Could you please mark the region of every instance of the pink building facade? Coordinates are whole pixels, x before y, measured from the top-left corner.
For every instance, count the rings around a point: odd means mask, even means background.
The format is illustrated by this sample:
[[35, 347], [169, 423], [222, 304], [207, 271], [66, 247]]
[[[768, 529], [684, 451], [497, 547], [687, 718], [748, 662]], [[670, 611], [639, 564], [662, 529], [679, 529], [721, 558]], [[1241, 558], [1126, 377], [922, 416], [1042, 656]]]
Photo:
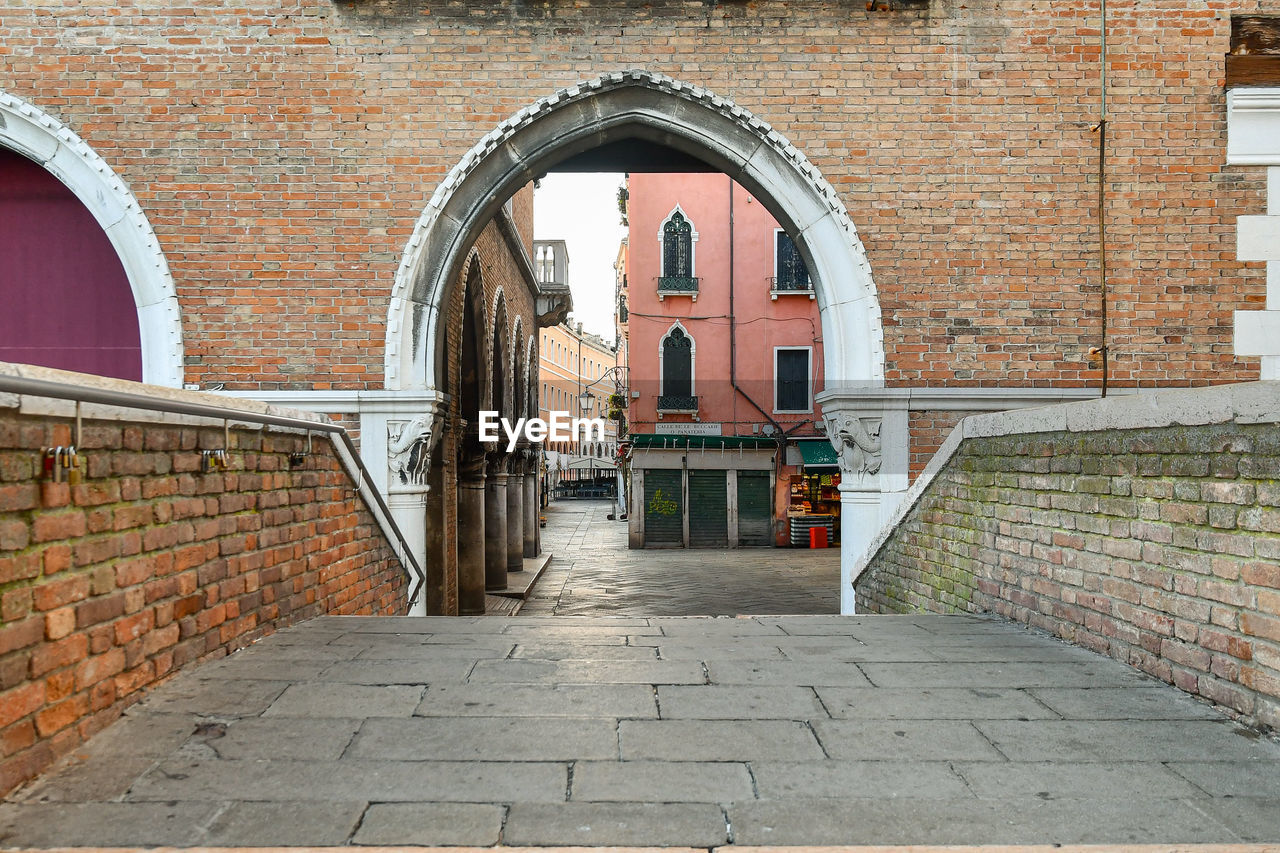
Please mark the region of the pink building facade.
[[717, 173], [639, 174], [629, 176], [627, 206], [629, 230], [626, 286], [623, 290], [631, 394], [632, 544], [636, 547], [723, 546], [789, 544], [795, 534], [808, 545], [807, 527], [820, 522], [832, 539], [838, 530], [838, 475], [833, 451], [821, 428], [821, 410], [814, 401], [824, 370], [819, 314], [809, 276], [794, 244], [762, 204], [725, 175]]

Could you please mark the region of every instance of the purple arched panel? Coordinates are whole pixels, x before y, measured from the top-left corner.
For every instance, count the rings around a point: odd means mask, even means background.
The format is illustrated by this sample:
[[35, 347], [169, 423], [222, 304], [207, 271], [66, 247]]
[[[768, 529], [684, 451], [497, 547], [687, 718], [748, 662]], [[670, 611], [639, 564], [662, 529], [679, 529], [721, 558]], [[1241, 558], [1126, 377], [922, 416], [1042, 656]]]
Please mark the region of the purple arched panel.
[[108, 237], [87, 209], [65, 185], [37, 164], [16, 153], [0, 148], [0, 361], [25, 363], [133, 380], [142, 379], [142, 360], [137, 311], [126, 273]]

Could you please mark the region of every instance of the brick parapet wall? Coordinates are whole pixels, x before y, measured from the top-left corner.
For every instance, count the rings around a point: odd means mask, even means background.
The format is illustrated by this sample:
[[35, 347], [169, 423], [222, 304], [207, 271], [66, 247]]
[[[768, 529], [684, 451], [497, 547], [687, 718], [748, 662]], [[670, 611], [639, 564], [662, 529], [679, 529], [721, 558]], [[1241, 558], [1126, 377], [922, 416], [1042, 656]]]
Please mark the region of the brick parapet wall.
[[86, 476], [79, 484], [55, 483], [42, 476], [42, 448], [73, 443], [69, 418], [0, 408], [0, 789], [11, 790], [116, 718], [146, 688], [195, 661], [227, 654], [285, 625], [322, 614], [396, 614], [405, 610], [406, 576], [376, 521], [360, 500], [329, 439], [316, 437], [310, 455], [291, 465], [290, 454], [307, 448], [303, 435], [250, 428], [231, 429], [231, 466], [225, 473], [200, 473], [200, 450], [223, 447], [222, 428], [179, 423], [85, 420], [80, 445]]
[[[159, 15], [147, 5], [29, 1], [0, 8], [6, 90], [58, 118], [92, 145], [134, 192], [154, 228], [178, 285], [188, 381], [244, 389], [382, 387], [389, 292], [415, 223], [448, 171], [497, 124], [539, 98], [606, 72], [637, 68], [659, 71], [732, 100], [785, 135], [833, 185], [860, 231], [880, 296], [889, 385], [1082, 385], [1098, 381], [1086, 351], [1100, 342], [1096, 215], [1098, 64], [1098, 3], [940, 2], [871, 13], [858, 1], [707, 3], [696, 0], [586, 0], [573, 4], [302, 0], [195, 5]], [[1225, 165], [1224, 55], [1229, 48], [1230, 15], [1268, 11], [1259, 0], [1114, 5], [1109, 11], [1109, 187], [1109, 265], [1115, 292], [1109, 345], [1115, 384], [1201, 384], [1254, 378], [1258, 361], [1232, 357], [1231, 311], [1258, 307], [1264, 300], [1265, 272], [1235, 259], [1235, 217], [1264, 210], [1263, 170]]]
[[[858, 610], [873, 612], [992, 612], [1020, 621], [1118, 659], [1268, 727], [1280, 728], [1280, 428], [1280, 405], [1270, 412], [1231, 419], [1189, 418], [1190, 423], [1083, 431], [1062, 429], [967, 437], [950, 444], [955, 454], [934, 470], [856, 581]], [[1092, 406], [1099, 426], [1106, 424], [1105, 406], [1073, 403], [1077, 417], [1086, 422]], [[968, 432], [980, 432], [998, 422], [997, 416], [982, 416]], [[1262, 390], [1262, 397], [1280, 398], [1280, 389]], [[1223, 396], [1229, 388], [1190, 393]], [[1122, 405], [1138, 411], [1144, 403], [1135, 399]]]

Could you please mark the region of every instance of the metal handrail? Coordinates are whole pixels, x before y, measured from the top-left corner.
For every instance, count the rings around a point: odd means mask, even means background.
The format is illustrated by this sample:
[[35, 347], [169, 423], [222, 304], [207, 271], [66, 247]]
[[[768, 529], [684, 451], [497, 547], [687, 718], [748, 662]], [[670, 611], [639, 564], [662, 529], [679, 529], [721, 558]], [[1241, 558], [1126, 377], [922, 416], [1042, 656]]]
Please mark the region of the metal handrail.
[[329, 433], [339, 437], [357, 469], [358, 479], [357, 489], [367, 501], [371, 497], [399, 545], [402, 565], [408, 563], [414, 582], [407, 599], [411, 607], [425, 583], [425, 576], [380, 492], [372, 486], [371, 476], [344, 427], [331, 421], [312, 421], [304, 419], [256, 412], [209, 404], [159, 398], [138, 394], [79, 386], [43, 380], [0, 374], [0, 392], [68, 400], [129, 408], [286, 427], [302, 430]]

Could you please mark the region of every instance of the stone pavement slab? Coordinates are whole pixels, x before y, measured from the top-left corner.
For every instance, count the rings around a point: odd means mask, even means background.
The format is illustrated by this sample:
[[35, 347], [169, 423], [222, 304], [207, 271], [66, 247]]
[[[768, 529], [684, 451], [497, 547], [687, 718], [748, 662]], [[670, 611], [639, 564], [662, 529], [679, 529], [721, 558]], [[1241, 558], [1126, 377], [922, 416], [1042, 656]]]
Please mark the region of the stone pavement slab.
[[1006, 719], [1058, 719], [1060, 715], [1034, 697], [1030, 692], [1006, 688], [882, 688], [860, 687], [851, 688], [817, 687], [816, 692], [828, 714], [835, 719], [883, 720], [890, 719], [939, 720]]
[[461, 803], [416, 803], [377, 803], [369, 806], [351, 843], [359, 845], [449, 846], [458, 845], [485, 847], [497, 844], [500, 839], [505, 812], [503, 806]]
[[1111, 762], [1077, 763], [1059, 761], [1033, 763], [1011, 762], [956, 762], [951, 766], [965, 781], [975, 796], [990, 799], [1033, 797], [1039, 799], [1104, 799], [1188, 797], [1195, 798], [1201, 791], [1157, 762]]
[[841, 801], [852, 798], [965, 799], [971, 795], [962, 777], [957, 774], [949, 763], [940, 761], [904, 761], [896, 760], [862, 761], [828, 760], [822, 761], [752, 762], [751, 767], [761, 800], [781, 800], [830, 798]]
[[633, 760], [625, 762], [579, 761], [574, 765], [571, 787], [571, 800], [581, 801], [662, 802], [666, 803], [699, 802], [722, 803], [754, 798], [752, 775], [745, 762], [674, 762]]
[[312, 802], [233, 802], [212, 820], [205, 830], [203, 843], [224, 846], [308, 845], [321, 846], [342, 845], [353, 834], [366, 809], [365, 802], [316, 803]]
[[1001, 761], [1005, 758], [969, 720], [897, 720], [835, 720], [814, 722], [813, 727], [827, 755], [833, 759], [850, 760], [872, 760], [889, 757], [896, 759], [922, 761], [981, 760]]
[[[539, 844], [645, 844], [706, 845], [858, 843], [1079, 843], [1280, 841], [1280, 746], [1110, 659], [1088, 655], [1019, 626], [971, 617], [752, 617], [748, 619], [585, 619], [569, 624], [524, 617], [468, 620], [323, 618], [280, 632], [267, 643], [178, 675], [83, 748], [0, 806], [0, 846], [70, 844]], [[937, 655], [956, 659], [891, 661], [894, 648]]]
[[725, 721], [717, 720], [677, 720], [629, 721], [619, 723], [619, 739], [622, 760], [647, 759], [674, 761], [724, 761], [783, 760], [787, 758], [819, 759], [825, 757], [811, 728], [804, 722], [776, 720]]
[[363, 718], [375, 716], [408, 716], [414, 713], [425, 689], [421, 686], [354, 685], [335, 680], [310, 682], [291, 685], [263, 712], [263, 716], [353, 718]]
[[551, 845], [568, 844], [601, 846], [647, 844], [709, 847], [725, 843], [727, 832], [724, 813], [718, 806], [698, 803], [661, 804], [653, 803], [568, 803], [554, 806], [520, 803], [512, 806], [504, 831], [504, 840], [511, 845]]
[[1053, 711], [1068, 719], [1219, 720], [1222, 715], [1208, 703], [1178, 691], [1169, 691], [1163, 686], [1127, 688], [1037, 688], [1026, 691]]
[[686, 661], [625, 661], [580, 659], [547, 661], [525, 659], [497, 661], [484, 660], [477, 663], [469, 679], [473, 683], [603, 684], [608, 683], [679, 684], [703, 684], [707, 678], [699, 663]]
[[976, 721], [972, 724], [1012, 761], [1234, 761], [1275, 760], [1276, 743], [1260, 740], [1224, 719], [1219, 721], [1113, 720], [1067, 721]]
[[616, 722], [612, 720], [532, 717], [505, 718], [483, 717], [417, 717], [410, 719], [367, 719], [347, 752], [347, 757], [355, 759], [497, 761], [570, 761], [578, 759], [615, 759], [618, 753]]
[[749, 720], [753, 719], [806, 720], [823, 717], [823, 710], [812, 688], [783, 686], [660, 685], [657, 689], [661, 718], [666, 719], [692, 718], [706, 719]]
[[736, 804], [727, 808], [735, 843], [748, 845], [951, 844], [1025, 844], [1050, 837], [1064, 844], [1112, 844], [1159, 840], [1165, 844], [1239, 839], [1226, 822], [1193, 807], [1191, 801], [1174, 799], [1072, 800], [935, 800], [922, 807], [922, 800], [877, 798], [845, 801], [833, 809], [831, 801], [767, 800]]
[[518, 684], [473, 683], [462, 685], [430, 685], [416, 712], [418, 716], [478, 716], [504, 718], [536, 716], [540, 717], [657, 718], [657, 709], [654, 688], [643, 684]]

